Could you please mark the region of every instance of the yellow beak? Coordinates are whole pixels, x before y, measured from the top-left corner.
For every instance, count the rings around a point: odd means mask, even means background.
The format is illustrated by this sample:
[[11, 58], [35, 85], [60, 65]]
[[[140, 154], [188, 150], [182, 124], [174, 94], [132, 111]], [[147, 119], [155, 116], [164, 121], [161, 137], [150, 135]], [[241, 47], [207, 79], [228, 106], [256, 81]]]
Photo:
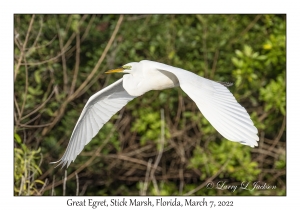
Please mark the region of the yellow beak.
[[109, 74], [110, 73], [119, 73], [124, 71], [124, 68], [120, 67], [120, 68], [110, 70], [105, 72], [105, 73]]

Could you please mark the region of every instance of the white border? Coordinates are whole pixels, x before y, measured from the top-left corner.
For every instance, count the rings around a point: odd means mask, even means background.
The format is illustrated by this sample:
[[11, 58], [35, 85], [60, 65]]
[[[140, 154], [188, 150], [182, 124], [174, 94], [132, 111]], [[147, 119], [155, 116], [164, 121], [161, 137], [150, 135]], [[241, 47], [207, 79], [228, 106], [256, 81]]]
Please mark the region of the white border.
[[[74, 197], [13, 197], [13, 190], [13, 91], [13, 14], [18, 13], [130, 13], [228, 13], [287, 13], [287, 103], [287, 159], [288, 163], [287, 180], [287, 196], [281, 197], [206, 197], [207, 201], [214, 200], [234, 200], [234, 206], [229, 209], [247, 209], [253, 207], [259, 207], [260, 209], [266, 207], [272, 207], [283, 208], [289, 206], [299, 206], [297, 193], [299, 188], [299, 162], [300, 158], [296, 156], [298, 154], [300, 138], [297, 129], [299, 130], [299, 124], [298, 122], [300, 106], [299, 81], [300, 77], [299, 72], [300, 26], [299, 28], [300, 16], [296, 1], [261, 1], [256, 0], [248, 1], [212, 1], [164, 1], [160, 0], [142, 1], [134, 1], [132, 0], [120, 1], [111, 0], [107, 1], [63, 1], [59, 0], [45, 1], [37, 1], [29, 0], [25, 1], [17, 0], [11, 1], [1, 1], [0, 6], [1, 16], [0, 20], [1, 42], [0, 82], [1, 88], [1, 135], [1, 140], [0, 155], [1, 167], [0, 180], [1, 184], [0, 197], [0, 206], [4, 209], [20, 208], [41, 209], [53, 209], [53, 207], [66, 208], [68, 198], [76, 198]], [[91, 197], [96, 200], [105, 199], [105, 197]], [[77, 200], [90, 198], [88, 197], [78, 197]], [[141, 207], [125, 207], [125, 209], [140, 208]], [[91, 207], [76, 207], [81, 209], [86, 208], [92, 209]], [[201, 199], [204, 197], [191, 197], [194, 199]], [[162, 197], [167, 200], [173, 197]], [[106, 199], [112, 199], [115, 197], [106, 197]], [[158, 197], [151, 197], [152, 200]], [[184, 199], [184, 197], [179, 197], [179, 199]]]

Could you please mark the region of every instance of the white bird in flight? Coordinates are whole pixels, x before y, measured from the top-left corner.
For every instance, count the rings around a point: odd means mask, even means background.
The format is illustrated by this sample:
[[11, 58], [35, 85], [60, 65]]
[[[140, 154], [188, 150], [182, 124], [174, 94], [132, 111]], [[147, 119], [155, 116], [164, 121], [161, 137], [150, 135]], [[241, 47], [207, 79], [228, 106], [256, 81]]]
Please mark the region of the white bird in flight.
[[67, 164], [68, 166], [99, 131], [110, 118], [130, 101], [139, 96], [151, 90], [161, 90], [178, 86], [194, 101], [204, 116], [222, 136], [229, 140], [253, 147], [258, 145], [259, 139], [257, 135], [258, 132], [245, 108], [240, 105], [232, 94], [227, 88], [228, 84], [217, 82], [204, 78], [186, 70], [153, 61], [144, 60], [139, 62], [131, 62], [119, 68], [108, 71], [104, 73], [127, 73], [119, 80], [91, 96], [83, 109], [72, 133], [69, 143], [65, 152], [61, 159], [53, 163], [57, 163], [63, 167]]

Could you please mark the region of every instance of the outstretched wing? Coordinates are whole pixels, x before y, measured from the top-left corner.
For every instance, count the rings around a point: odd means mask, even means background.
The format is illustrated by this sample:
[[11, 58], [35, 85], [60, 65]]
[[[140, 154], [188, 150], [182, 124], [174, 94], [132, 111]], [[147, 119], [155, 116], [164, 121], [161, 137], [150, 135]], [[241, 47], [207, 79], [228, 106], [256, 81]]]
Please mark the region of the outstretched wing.
[[167, 71], [173, 73], [177, 78], [183, 91], [195, 102], [202, 113], [206, 118], [222, 136], [229, 140], [241, 143], [252, 147], [257, 146], [257, 141], [259, 141], [257, 134], [258, 132], [245, 108], [240, 105], [230, 91], [223, 85], [219, 83], [199, 76], [191, 72], [185, 70], [159, 63], [156, 68], [161, 71]]
[[105, 88], [90, 97], [88, 101], [83, 109], [78, 121], [77, 122], [73, 131], [67, 148], [64, 154], [60, 160], [52, 163], [57, 163], [63, 167], [67, 164], [67, 168], [73, 160], [74, 161], [78, 154], [83, 150], [84, 146], [90, 142], [93, 137], [97, 134], [102, 127], [110, 118], [130, 101], [136, 97], [129, 95], [123, 87], [123, 78]]

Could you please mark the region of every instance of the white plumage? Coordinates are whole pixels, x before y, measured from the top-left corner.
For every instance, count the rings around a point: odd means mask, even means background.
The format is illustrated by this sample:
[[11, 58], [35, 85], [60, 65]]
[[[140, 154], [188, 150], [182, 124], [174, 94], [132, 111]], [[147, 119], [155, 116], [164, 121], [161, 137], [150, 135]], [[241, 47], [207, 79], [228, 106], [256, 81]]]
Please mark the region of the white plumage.
[[58, 163], [68, 167], [75, 158], [99, 131], [102, 127], [110, 118], [130, 101], [136, 97], [141, 95], [151, 90], [160, 90], [180, 86], [185, 93], [195, 102], [202, 113], [206, 118], [222, 136], [229, 140], [241, 143], [252, 147], [256, 146], [259, 139], [257, 135], [258, 132], [245, 108], [240, 105], [229, 90], [223, 85], [219, 83], [199, 76], [191, 72], [164, 64], [152, 61], [142, 60], [144, 61], [129, 63], [120, 68], [109, 71], [105, 73], [113, 73], [117, 72], [126, 73], [122, 78], [90, 97], [84, 108], [74, 129], [66, 151], [61, 159], [53, 163]]

